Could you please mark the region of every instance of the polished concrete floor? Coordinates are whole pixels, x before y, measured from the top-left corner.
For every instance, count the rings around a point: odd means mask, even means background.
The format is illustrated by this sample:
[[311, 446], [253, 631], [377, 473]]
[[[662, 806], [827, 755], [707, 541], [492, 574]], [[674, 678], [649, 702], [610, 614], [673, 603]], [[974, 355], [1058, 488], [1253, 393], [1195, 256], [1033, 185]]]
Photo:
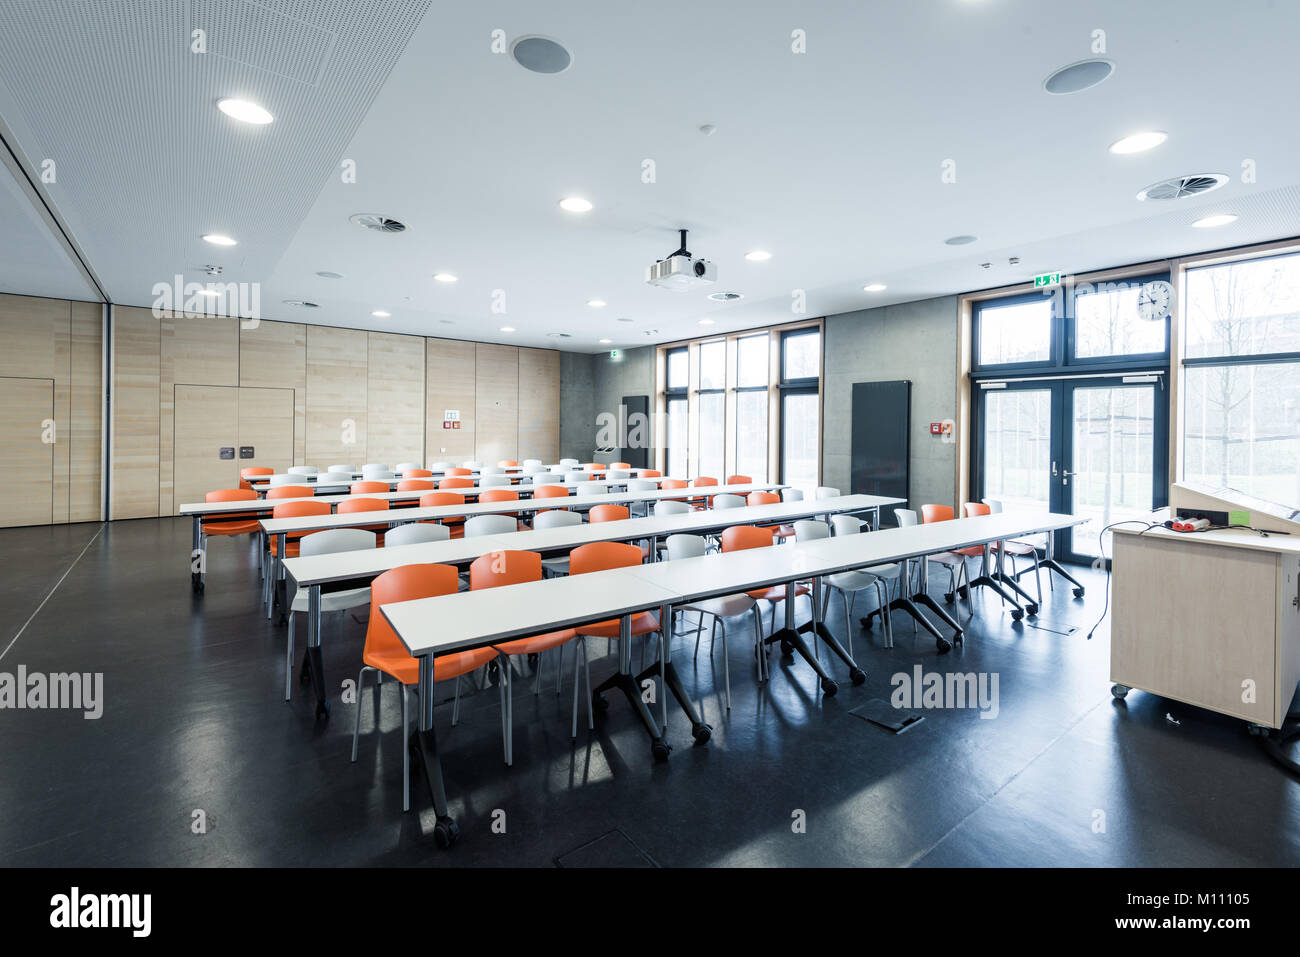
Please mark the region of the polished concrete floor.
[[[569, 740], [570, 684], [534, 697], [530, 680], [515, 681], [515, 767], [503, 766], [496, 690], [466, 696], [458, 727], [450, 728], [450, 703], [436, 709], [449, 793], [463, 838], [451, 853], [432, 847], [433, 812], [416, 785], [411, 813], [401, 814], [400, 711], [393, 684], [386, 682], [379, 706], [366, 685], [359, 761], [349, 762], [355, 706], [338, 701], [337, 689], [358, 667], [365, 625], [343, 614], [326, 617], [325, 664], [335, 703], [331, 721], [320, 725], [297, 683], [292, 703], [282, 701], [284, 629], [258, 616], [256, 569], [247, 539], [213, 541], [206, 595], [192, 596], [188, 576], [189, 524], [170, 519], [0, 531], [0, 672], [103, 672], [103, 718], [86, 721], [78, 711], [0, 711], [0, 865], [655, 865], [1295, 865], [1300, 863], [1300, 786], [1260, 752], [1241, 723], [1136, 691], [1120, 704], [1109, 695], [1107, 629], [1084, 639], [1102, 609], [1104, 577], [1084, 568], [1089, 594], [1080, 601], [1058, 584], [1033, 628], [1013, 623], [993, 595], [978, 593], [966, 643], [942, 657], [898, 615], [894, 649], [883, 649], [877, 633], [857, 632], [854, 651], [870, 677], [860, 688], [843, 681], [837, 697], [822, 697], [807, 666], [773, 654], [771, 685], [757, 689], [743, 624], [733, 626], [731, 657], [732, 710], [721, 712], [721, 652], [691, 661], [693, 637], [678, 636], [673, 657], [716, 730], [708, 746], [694, 748], [682, 713], [670, 711], [671, 760], [656, 766], [634, 716], [617, 700], [594, 731]], [[849, 712], [891, 692], [891, 674], [930, 671], [997, 674], [998, 714], [985, 720], [977, 709], [931, 709], [903, 734], [891, 734]], [[613, 658], [592, 663], [593, 683], [610, 672]], [[841, 636], [845, 624], [834, 601], [830, 626]]]

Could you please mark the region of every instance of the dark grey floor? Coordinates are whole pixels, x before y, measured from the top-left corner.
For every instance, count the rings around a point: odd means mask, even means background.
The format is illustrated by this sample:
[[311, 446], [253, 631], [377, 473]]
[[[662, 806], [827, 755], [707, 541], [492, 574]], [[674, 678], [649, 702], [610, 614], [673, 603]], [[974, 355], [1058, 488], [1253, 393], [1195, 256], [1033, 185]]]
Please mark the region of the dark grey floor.
[[[533, 865], [607, 863], [679, 865], [1294, 865], [1300, 862], [1300, 786], [1265, 758], [1240, 723], [1136, 691], [1121, 705], [1109, 696], [1107, 630], [1083, 640], [1101, 610], [1104, 578], [1082, 569], [1090, 593], [1079, 601], [1061, 586], [1047, 599], [1039, 624], [1071, 635], [1012, 624], [993, 595], [978, 594], [966, 644], [943, 658], [899, 616], [894, 650], [881, 649], [879, 635], [859, 632], [854, 646], [869, 681], [824, 699], [808, 667], [772, 656], [773, 681], [760, 691], [740, 628], [731, 645], [733, 708], [726, 716], [705, 649], [692, 667], [689, 638], [678, 637], [675, 655], [688, 688], [699, 689], [715, 733], [707, 747], [693, 747], [682, 714], [670, 711], [671, 760], [655, 766], [642, 733], [621, 701], [594, 732], [569, 741], [569, 693], [532, 696], [530, 681], [516, 681], [515, 766], [502, 765], [495, 689], [467, 698], [458, 728], [450, 729], [450, 705], [437, 708], [449, 790], [463, 839], [449, 854], [432, 846], [433, 813], [417, 788], [412, 813], [400, 813], [401, 767], [398, 697], [386, 683], [376, 732], [372, 685], [364, 695], [360, 760], [348, 762], [354, 707], [337, 701], [338, 683], [355, 676], [365, 626], [341, 615], [326, 618], [325, 662], [335, 700], [332, 721], [319, 727], [300, 688], [288, 705], [281, 696], [284, 631], [256, 614], [256, 571], [247, 539], [213, 541], [206, 596], [192, 597], [188, 579], [189, 524], [171, 519], [0, 531], [0, 651], [29, 622], [0, 662], [0, 671], [103, 671], [106, 713], [96, 722], [72, 712], [0, 711], [0, 863], [7, 865], [299, 865], [342, 864]], [[893, 736], [848, 713], [871, 698], [889, 698], [892, 673], [926, 670], [998, 673], [1001, 713], [990, 721], [974, 710], [936, 710], [904, 734]], [[612, 671], [611, 658], [593, 662], [593, 682]], [[191, 833], [196, 808], [206, 814], [207, 834]], [[798, 810], [806, 815], [806, 834], [791, 831]], [[832, 629], [842, 635], [844, 623], [833, 602]]]

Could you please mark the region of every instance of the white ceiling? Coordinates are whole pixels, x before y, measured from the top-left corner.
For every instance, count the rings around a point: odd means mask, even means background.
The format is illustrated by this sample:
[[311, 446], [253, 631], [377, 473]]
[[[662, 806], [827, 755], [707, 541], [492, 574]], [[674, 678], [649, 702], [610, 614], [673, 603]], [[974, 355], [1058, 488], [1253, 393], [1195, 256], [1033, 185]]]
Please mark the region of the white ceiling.
[[[0, 112], [27, 157], [71, 156], [50, 196], [113, 300], [148, 306], [153, 284], [207, 262], [223, 264], [226, 280], [261, 281], [263, 317], [595, 351], [602, 335], [621, 348], [701, 334], [706, 316], [716, 332], [792, 319], [792, 290], [805, 290], [808, 317], [1022, 281], [1038, 271], [1072, 272], [1300, 234], [1300, 127], [1289, 114], [1300, 4], [1268, 0], [1091, 0], [933, 0], [905, 3], [718, 2], [653, 8], [597, 2], [436, 5], [416, 24], [423, 3], [273, 2], [79, 0], [0, 7]], [[718, 286], [746, 296], [731, 306], [644, 285], [644, 267], [677, 247], [676, 227], [691, 227], [690, 250], [717, 263]], [[494, 32], [555, 36], [573, 52], [573, 67], [558, 76], [533, 75], [491, 48]], [[1094, 30], [1102, 30], [1116, 73], [1097, 88], [1062, 98], [1041, 90], [1052, 70], [1091, 55]], [[1134, 194], [1152, 181], [1193, 172], [1227, 173], [1231, 182], [1209, 196], [1163, 204], [1137, 202]], [[253, 97], [278, 116], [268, 128], [235, 125], [211, 106], [219, 95]], [[214, 46], [243, 24], [232, 58], [192, 56], [182, 41], [196, 19], [214, 23]], [[1141, 129], [1168, 130], [1169, 141], [1144, 155], [1113, 156], [1106, 146]], [[408, 224], [402, 235], [372, 235], [346, 221], [358, 212], [384, 213]], [[1238, 213], [1238, 223], [1216, 230], [1191, 229], [1191, 220], [1219, 210]], [[197, 240], [204, 231], [227, 231], [242, 243], [225, 252]], [[581, 217], [560, 211], [557, 200], [578, 193], [596, 205]], [[25, 274], [0, 266], [0, 289], [24, 293]], [[807, 53], [791, 53], [793, 29], [806, 31]], [[969, 232], [979, 241], [949, 248], [942, 239]], [[356, 183], [341, 182], [342, 160], [356, 162]], [[292, 297], [321, 303], [311, 312], [281, 304]], [[641, 182], [642, 160], [655, 161], [656, 183]], [[743, 259], [755, 247], [774, 254], [766, 264]], [[1243, 161], [1253, 160], [1257, 182], [1241, 182]], [[941, 163], [952, 159], [957, 182], [943, 183]], [[505, 314], [493, 312], [494, 290], [504, 291]], [[433, 281], [438, 270], [458, 275], [455, 285]], [[884, 294], [861, 291], [872, 280], [888, 284]]]

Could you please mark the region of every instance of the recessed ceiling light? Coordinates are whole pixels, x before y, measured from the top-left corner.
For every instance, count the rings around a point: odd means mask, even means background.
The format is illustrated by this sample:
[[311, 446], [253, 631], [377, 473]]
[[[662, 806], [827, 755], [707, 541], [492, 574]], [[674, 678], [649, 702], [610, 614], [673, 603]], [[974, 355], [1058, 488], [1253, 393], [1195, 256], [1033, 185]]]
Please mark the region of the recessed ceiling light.
[[601, 338], [598, 340], [599, 344], [605, 345], [612, 344], [612, 340], [608, 338]]
[[217, 101], [217, 106], [220, 111], [234, 119], [243, 122], [256, 125], [263, 125], [271, 123], [274, 118], [271, 113], [259, 105], [250, 101], [236, 98], [222, 98]]
[[515, 331], [514, 327], [506, 326], [502, 326], [499, 331], [505, 333], [511, 333]]
[[699, 320], [699, 324], [703, 326], [708, 326], [714, 324], [714, 320], [710, 318], [706, 318]]
[[955, 246], [970, 244], [976, 242], [977, 237], [973, 235], [959, 235], [947, 238], [944, 242], [948, 245]]
[[602, 308], [607, 304], [604, 300], [596, 299], [589, 299], [586, 303], [589, 307], [596, 308]]
[[593, 208], [592, 203], [584, 198], [583, 197], [566, 197], [559, 202], [560, 207], [569, 212], [581, 213], [589, 211]]
[[1043, 86], [1047, 93], [1061, 95], [1075, 93], [1091, 88], [1107, 79], [1114, 72], [1114, 64], [1105, 58], [1092, 58], [1067, 65], [1049, 75], [1043, 82]]
[[761, 262], [769, 260], [771, 257], [771, 253], [764, 250], [754, 250], [744, 255], [748, 261]]
[[201, 238], [208, 243], [220, 246], [232, 246], [237, 245], [237, 240], [223, 234], [204, 234]]
[[1216, 214], [1201, 218], [1193, 222], [1192, 226], [1199, 228], [1213, 228], [1229, 224], [1237, 220], [1238, 216], [1234, 214]]
[[517, 38], [513, 43], [511, 49], [512, 56], [519, 65], [532, 72], [544, 74], [555, 74], [567, 70], [572, 62], [572, 56], [564, 46], [549, 37], [530, 35]]
[[1109, 149], [1111, 153], [1122, 155], [1142, 152], [1153, 148], [1164, 142], [1167, 138], [1167, 133], [1160, 131], [1145, 131], [1129, 135], [1118, 140], [1110, 145]]
[[219, 291], [207, 289], [198, 289], [196, 294], [207, 297], [216, 297], [220, 295]]
[[433, 278], [437, 281], [445, 283], [452, 283], [456, 282], [458, 277], [453, 274], [445, 272], [441, 272], [434, 274]]
[[371, 317], [382, 318], [386, 318], [391, 316], [390, 312], [382, 310], [375, 310], [370, 313]]
[[334, 279], [339, 279], [343, 278], [343, 275], [339, 273], [330, 271], [319, 271], [315, 274], [321, 278]]
[[884, 290], [887, 288], [885, 284], [877, 282], [865, 285], [862, 289], [866, 292], [879, 292]]

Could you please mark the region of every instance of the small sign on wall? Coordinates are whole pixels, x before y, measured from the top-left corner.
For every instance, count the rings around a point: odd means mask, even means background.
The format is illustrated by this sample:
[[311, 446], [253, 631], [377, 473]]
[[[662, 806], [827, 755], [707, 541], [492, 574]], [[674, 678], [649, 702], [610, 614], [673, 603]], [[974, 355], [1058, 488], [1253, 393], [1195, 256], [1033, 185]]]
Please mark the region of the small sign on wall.
[[250, 459], [254, 458], [254, 447], [250, 446], [243, 446], [239, 448], [239, 457], [242, 459]]
[[444, 409], [443, 429], [460, 429], [460, 410], [454, 409]]
[[235, 457], [235, 447], [219, 447], [219, 458], [222, 460], [233, 460]]

